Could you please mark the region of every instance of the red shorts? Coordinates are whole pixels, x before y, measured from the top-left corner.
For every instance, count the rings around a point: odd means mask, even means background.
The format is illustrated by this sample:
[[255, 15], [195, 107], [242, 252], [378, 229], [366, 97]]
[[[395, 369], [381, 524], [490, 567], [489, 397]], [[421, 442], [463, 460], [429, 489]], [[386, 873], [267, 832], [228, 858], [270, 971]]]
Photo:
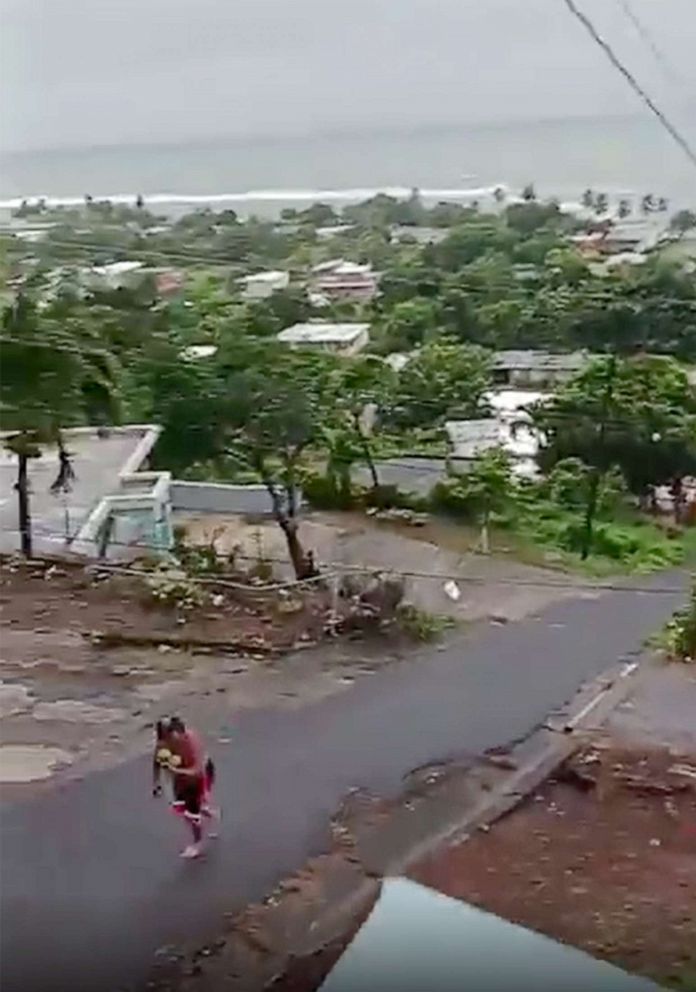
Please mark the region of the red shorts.
[[215, 770], [212, 761], [208, 760], [203, 774], [199, 776], [175, 775], [173, 783], [174, 797], [172, 804], [174, 812], [184, 815], [187, 819], [200, 820], [203, 809], [207, 806], [215, 775]]

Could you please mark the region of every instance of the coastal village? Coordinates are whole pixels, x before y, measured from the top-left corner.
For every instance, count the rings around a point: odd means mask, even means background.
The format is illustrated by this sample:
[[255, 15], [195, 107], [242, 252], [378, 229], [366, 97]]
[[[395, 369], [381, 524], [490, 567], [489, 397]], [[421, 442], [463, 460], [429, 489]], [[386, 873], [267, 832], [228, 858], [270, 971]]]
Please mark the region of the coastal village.
[[[380, 194], [360, 203], [315, 203], [266, 219], [208, 207], [175, 216], [155, 214], [141, 196], [129, 204], [87, 197], [78, 205], [23, 201], [0, 231], [2, 277], [0, 511], [2, 662], [0, 689], [5, 975], [7, 992], [50, 991], [45, 962], [76, 992], [94, 989], [349, 991], [384, 967], [444, 990], [447, 962], [474, 988], [482, 975], [526, 970], [539, 987], [630, 989], [693, 989], [696, 972], [696, 603], [691, 583], [696, 517], [696, 214], [650, 192], [614, 197], [588, 187], [573, 204], [540, 197], [531, 184], [518, 192], [499, 186], [454, 200]], [[148, 802], [153, 730], [165, 714], [181, 714], [204, 733], [217, 767], [223, 830], [184, 877], [175, 855], [179, 825]], [[28, 961], [21, 934], [28, 918], [41, 933], [42, 954]], [[106, 940], [114, 951], [112, 963], [82, 949]], [[156, 894], [170, 891], [177, 906], [162, 907]]]

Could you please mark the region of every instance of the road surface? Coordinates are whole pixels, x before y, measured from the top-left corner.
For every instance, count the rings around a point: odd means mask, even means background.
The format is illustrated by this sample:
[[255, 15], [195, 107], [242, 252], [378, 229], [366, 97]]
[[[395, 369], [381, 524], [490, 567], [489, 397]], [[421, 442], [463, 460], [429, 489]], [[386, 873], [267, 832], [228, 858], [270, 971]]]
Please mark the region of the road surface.
[[[228, 815], [223, 836], [203, 861], [185, 864], [176, 856], [183, 839], [181, 824], [150, 798], [150, 764], [147, 756], [1, 810], [2, 992], [104, 992], [142, 986], [157, 947], [186, 939], [213, 936], [220, 928], [221, 916], [265, 895], [274, 884], [328, 845], [330, 817], [349, 788], [360, 785], [382, 794], [397, 793], [404, 774], [426, 763], [473, 753], [523, 737], [572, 696], [581, 683], [641, 647], [643, 640], [663, 623], [683, 597], [679, 594], [630, 591], [564, 601], [537, 617], [505, 625], [493, 625], [453, 639], [444, 649], [430, 647], [326, 700], [294, 710], [249, 711], [236, 720], [232, 743], [213, 747], [219, 770], [218, 796]], [[673, 575], [646, 582], [646, 588], [687, 583], [685, 575]]]

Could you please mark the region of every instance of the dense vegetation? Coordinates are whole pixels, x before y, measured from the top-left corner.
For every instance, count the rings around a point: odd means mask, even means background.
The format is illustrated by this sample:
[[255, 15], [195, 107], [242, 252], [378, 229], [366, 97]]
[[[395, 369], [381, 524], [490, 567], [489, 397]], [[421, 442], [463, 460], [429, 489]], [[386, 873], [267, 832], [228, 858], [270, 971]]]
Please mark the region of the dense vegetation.
[[[445, 454], [444, 420], [485, 416], [494, 349], [543, 348], [559, 352], [583, 348], [598, 353], [594, 362], [532, 414], [546, 441], [539, 455], [543, 476], [535, 482], [516, 482], [506, 456], [493, 451], [465, 476], [452, 475], [436, 488], [430, 505], [439, 511], [480, 522], [486, 546], [491, 523], [517, 530], [539, 545], [641, 566], [679, 559], [683, 544], [640, 516], [654, 505], [656, 486], [672, 486], [677, 526], [683, 522], [683, 480], [696, 472], [696, 404], [683, 364], [696, 361], [696, 279], [682, 266], [655, 253], [645, 265], [602, 272], [586, 262], [567, 238], [579, 225], [554, 203], [538, 203], [530, 187], [522, 200], [488, 213], [450, 203], [427, 209], [416, 194], [402, 202], [381, 195], [337, 214], [326, 204], [284, 213], [280, 222], [239, 219], [233, 211], [197, 211], [170, 223], [149, 213], [142, 202], [128, 208], [87, 200], [81, 209], [19, 211], [53, 224], [36, 244], [4, 238], [3, 268], [13, 290], [5, 295], [2, 337], [2, 427], [13, 432], [10, 443], [23, 461], [70, 424], [154, 421], [164, 426], [155, 458], [174, 472], [194, 477], [263, 481], [271, 493], [298, 575], [311, 569], [299, 541], [296, 493], [300, 484], [321, 503], [338, 506], [405, 500], [380, 486], [378, 460], [394, 454]], [[364, 320], [371, 324], [370, 351], [348, 362], [324, 353], [290, 352], [276, 341], [278, 330], [311, 317]], [[317, 309], [306, 289], [311, 266], [336, 255], [374, 265], [381, 273], [381, 294], [370, 303], [339, 302]], [[85, 290], [79, 271], [86, 266], [128, 259], [185, 270], [185, 289], [173, 298], [161, 300], [150, 277], [130, 288]], [[269, 267], [289, 270], [292, 286], [260, 302], [242, 299], [239, 277]], [[415, 352], [409, 364], [397, 374], [380, 357], [392, 352]], [[365, 493], [355, 486], [353, 468], [364, 465], [372, 482]], [[218, 349], [206, 358], [186, 358], [186, 348], [207, 343]], [[674, 219], [675, 238], [685, 233], [695, 219], [687, 210]], [[443, 235], [423, 245], [414, 234], [430, 227]], [[335, 237], [322, 229], [341, 223]], [[366, 407], [376, 415], [366, 424]]]

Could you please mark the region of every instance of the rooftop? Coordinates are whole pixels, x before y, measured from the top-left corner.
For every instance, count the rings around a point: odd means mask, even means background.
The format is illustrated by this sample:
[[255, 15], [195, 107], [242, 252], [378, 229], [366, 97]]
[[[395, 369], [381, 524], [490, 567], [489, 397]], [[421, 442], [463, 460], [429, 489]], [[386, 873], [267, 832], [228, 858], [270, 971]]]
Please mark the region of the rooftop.
[[449, 421], [445, 422], [445, 429], [450, 441], [453, 457], [460, 459], [473, 459], [487, 450], [502, 445], [503, 439], [501, 424], [497, 419], [491, 418], [480, 419]]
[[561, 354], [553, 354], [545, 351], [529, 350], [504, 350], [496, 353], [494, 360], [494, 368], [504, 370], [564, 372], [580, 371], [592, 357], [586, 352], [576, 352]]
[[121, 261], [99, 266], [94, 266], [89, 271], [94, 274], [107, 277], [111, 277], [123, 275], [136, 271], [143, 268], [144, 263], [139, 261]]
[[[55, 446], [45, 446], [40, 457], [29, 461], [30, 505], [35, 552], [56, 553], [65, 544], [66, 528], [70, 536], [74, 536], [101, 499], [120, 490], [122, 477], [138, 471], [154, 446], [160, 429], [152, 425], [129, 425], [123, 427], [97, 428], [92, 427], [68, 429], [62, 432], [65, 446], [70, 455], [75, 477], [71, 491], [64, 496], [53, 495], [49, 490], [58, 473], [58, 453]], [[0, 436], [0, 551], [9, 552], [19, 549], [16, 483], [17, 458], [3, 446], [9, 432], [2, 432]]]
[[252, 283], [273, 283], [285, 280], [288, 276], [288, 273], [282, 270], [268, 270], [245, 276], [242, 278], [247, 284]]
[[278, 335], [278, 340], [287, 343], [328, 343], [345, 344], [349, 343], [361, 335], [369, 331], [369, 323], [340, 323], [318, 322], [305, 322], [296, 324], [281, 331]]

